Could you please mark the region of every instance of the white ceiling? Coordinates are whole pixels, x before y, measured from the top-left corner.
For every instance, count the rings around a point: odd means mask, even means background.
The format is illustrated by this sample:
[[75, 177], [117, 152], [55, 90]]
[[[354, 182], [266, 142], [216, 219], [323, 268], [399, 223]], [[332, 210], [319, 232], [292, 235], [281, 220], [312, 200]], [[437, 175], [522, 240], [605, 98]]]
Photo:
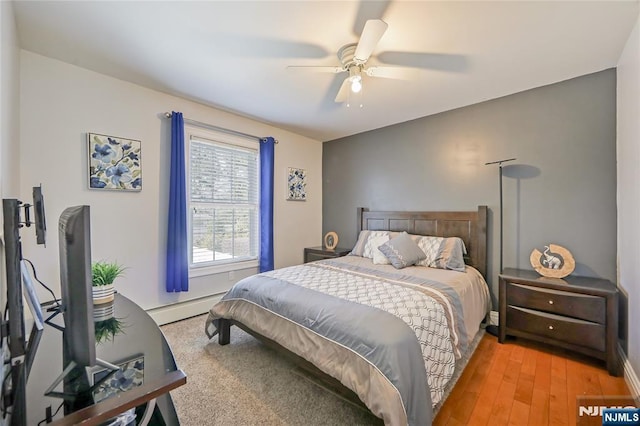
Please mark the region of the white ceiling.
[[[217, 1], [183, 2], [15, 1], [14, 6], [21, 48], [137, 84], [247, 116], [321, 141], [331, 140], [614, 67], [639, 14], [639, 1], [532, 1], [469, 2], [389, 1], [299, 1]], [[357, 42], [366, 19], [382, 19], [390, 25], [367, 64], [413, 64], [414, 75], [409, 81], [364, 77], [364, 107], [360, 109], [333, 102], [344, 75], [291, 71], [287, 65], [340, 65], [336, 53], [342, 45]]]

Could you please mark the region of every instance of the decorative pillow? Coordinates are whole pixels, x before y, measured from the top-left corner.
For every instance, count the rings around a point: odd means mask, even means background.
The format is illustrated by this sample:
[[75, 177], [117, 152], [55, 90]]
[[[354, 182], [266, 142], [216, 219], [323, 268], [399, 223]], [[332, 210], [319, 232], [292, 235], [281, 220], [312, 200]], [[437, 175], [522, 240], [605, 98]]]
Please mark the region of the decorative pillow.
[[438, 255], [442, 241], [445, 238], [440, 237], [428, 236], [415, 236], [414, 240], [426, 255], [425, 259], [422, 260], [416, 263], [416, 265], [421, 266], [429, 267], [434, 262]]
[[380, 265], [387, 265], [391, 263], [387, 257], [377, 248], [389, 241], [389, 236], [387, 235], [382, 236], [370, 237], [368, 241], [368, 244], [372, 253], [373, 264]]
[[406, 232], [404, 232], [398, 236], [391, 239], [383, 245], [379, 247], [380, 251], [388, 258], [393, 266], [397, 269], [401, 269], [405, 267], [413, 265], [417, 262], [425, 258], [425, 253], [420, 248]]
[[453, 270], [463, 272], [465, 271], [465, 264], [463, 254], [466, 253], [466, 249], [463, 240], [457, 237], [450, 237], [448, 238], [443, 238], [437, 255], [434, 261], [429, 266], [436, 268]]
[[416, 241], [419, 247], [422, 249], [426, 256], [424, 260], [419, 261], [416, 265], [425, 266], [442, 269], [448, 269], [463, 272], [465, 271], [464, 255], [466, 251], [463, 240], [458, 237], [448, 237], [418, 236]]
[[358, 239], [354, 247], [350, 253], [352, 255], [369, 258], [373, 259], [373, 254], [371, 248], [367, 243], [368, 243], [369, 238], [373, 237], [384, 236], [388, 236], [390, 231], [378, 231], [362, 230], [359, 235]]

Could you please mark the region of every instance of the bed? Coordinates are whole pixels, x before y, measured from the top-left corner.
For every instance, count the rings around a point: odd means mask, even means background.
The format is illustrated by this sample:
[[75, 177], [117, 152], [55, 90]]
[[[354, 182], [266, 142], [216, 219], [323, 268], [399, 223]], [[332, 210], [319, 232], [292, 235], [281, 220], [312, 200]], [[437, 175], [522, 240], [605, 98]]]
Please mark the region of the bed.
[[[387, 425], [427, 425], [433, 421], [433, 407], [442, 402], [449, 382], [456, 368], [470, 352], [471, 344], [490, 308], [489, 290], [485, 280], [487, 268], [487, 206], [480, 206], [474, 211], [440, 212], [401, 212], [358, 210], [358, 240], [350, 255], [293, 266], [255, 275], [240, 281], [211, 309], [204, 329], [210, 339], [217, 335], [221, 346], [230, 343], [230, 325], [236, 325], [289, 356], [329, 386], [348, 398], [359, 400]], [[412, 253], [422, 258], [413, 260]]]

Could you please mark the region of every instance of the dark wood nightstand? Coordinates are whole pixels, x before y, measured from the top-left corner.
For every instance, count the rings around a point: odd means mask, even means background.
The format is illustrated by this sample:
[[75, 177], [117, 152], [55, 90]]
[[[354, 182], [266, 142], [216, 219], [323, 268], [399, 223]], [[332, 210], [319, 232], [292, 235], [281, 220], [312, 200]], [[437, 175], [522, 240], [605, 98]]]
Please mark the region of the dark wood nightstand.
[[331, 258], [335, 258], [344, 256], [351, 252], [351, 249], [341, 248], [337, 247], [332, 250], [328, 249], [323, 246], [319, 246], [315, 247], [308, 247], [304, 249], [304, 263], [312, 262], [313, 261]]
[[605, 361], [607, 369], [611, 375], [617, 376], [619, 372], [617, 355], [618, 333], [618, 289], [612, 282], [603, 279], [573, 276], [562, 279], [542, 277], [534, 271], [507, 268], [499, 277], [499, 342], [503, 343], [507, 336], [518, 336], [557, 346], [585, 354]]

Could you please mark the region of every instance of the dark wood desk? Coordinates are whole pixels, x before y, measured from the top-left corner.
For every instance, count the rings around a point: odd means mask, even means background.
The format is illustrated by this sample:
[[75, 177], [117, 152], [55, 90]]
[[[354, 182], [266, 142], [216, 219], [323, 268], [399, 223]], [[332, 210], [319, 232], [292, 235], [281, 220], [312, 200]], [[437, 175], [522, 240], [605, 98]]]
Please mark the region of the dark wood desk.
[[[46, 324], [31, 371], [27, 385], [27, 425], [36, 425], [47, 418], [47, 410], [54, 412], [65, 400], [64, 408], [53, 419], [53, 425], [98, 425], [132, 408], [147, 405], [151, 407], [155, 404], [153, 419], [161, 417], [166, 425], [180, 425], [178, 420], [169, 391], [186, 383], [186, 374], [177, 368], [171, 349], [159, 327], [147, 313], [134, 303], [120, 294], [116, 294], [114, 302], [114, 316], [123, 322], [123, 331], [96, 345], [96, 357], [119, 366], [128, 361], [137, 360], [135, 364], [136, 379], [134, 383], [128, 382], [116, 390], [115, 382], [107, 379], [98, 398], [98, 389], [90, 393], [90, 400], [81, 403], [73, 402], [57, 397], [45, 396], [44, 392], [55, 380], [63, 369], [63, 341], [62, 332]], [[91, 386], [94, 375], [104, 369], [100, 367], [92, 367], [85, 372], [77, 371], [80, 375], [86, 378], [78, 381]], [[51, 321], [62, 325], [62, 319], [60, 315]], [[63, 383], [55, 388], [62, 393]], [[106, 396], [108, 390], [113, 390], [112, 395]], [[75, 383], [75, 387], [83, 387]], [[97, 401], [93, 400], [105, 397]]]

